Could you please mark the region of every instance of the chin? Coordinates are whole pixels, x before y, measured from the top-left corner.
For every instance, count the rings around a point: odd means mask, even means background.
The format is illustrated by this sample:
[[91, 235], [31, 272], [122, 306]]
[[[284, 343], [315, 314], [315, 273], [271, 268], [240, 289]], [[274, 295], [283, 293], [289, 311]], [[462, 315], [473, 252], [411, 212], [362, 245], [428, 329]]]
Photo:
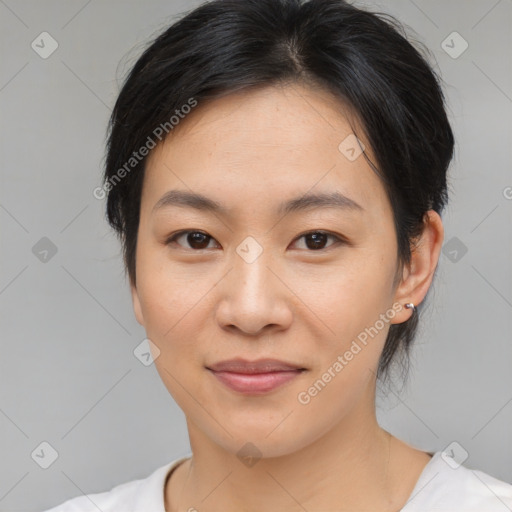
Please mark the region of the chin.
[[235, 440], [226, 440], [227, 446], [223, 446], [225, 450], [235, 455], [245, 464], [249, 467], [259, 460], [262, 459], [276, 458], [286, 456], [292, 454], [300, 449], [300, 446], [288, 437], [288, 443], [282, 436], [277, 436], [271, 440], [266, 434], [259, 437], [253, 437], [249, 435], [241, 437]]
[[[203, 430], [213, 443], [219, 446], [225, 451], [234, 455], [241, 459], [247, 459], [273, 458], [285, 456], [295, 453], [314, 441], [314, 436], [307, 434], [304, 424], [298, 425], [292, 422], [284, 426], [288, 419], [283, 422], [282, 419], [266, 423], [261, 422], [257, 425], [250, 421], [235, 423], [224, 423], [225, 428], [232, 436], [222, 429], [212, 425], [209, 426], [210, 434]], [[283, 423], [277, 428], [275, 427], [281, 422]]]

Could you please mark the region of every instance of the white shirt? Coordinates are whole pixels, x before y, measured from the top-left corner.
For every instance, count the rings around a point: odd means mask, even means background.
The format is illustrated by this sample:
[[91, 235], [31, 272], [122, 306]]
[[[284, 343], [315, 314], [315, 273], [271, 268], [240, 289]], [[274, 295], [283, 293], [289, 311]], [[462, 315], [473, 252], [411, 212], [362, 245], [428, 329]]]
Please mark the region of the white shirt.
[[[450, 465], [449, 457], [446, 452], [437, 451], [422, 472], [406, 504], [399, 512], [512, 512], [512, 485], [497, 479], [481, 471], [469, 469], [462, 465], [454, 468], [455, 464]], [[190, 455], [171, 462], [158, 468], [146, 478], [131, 481], [115, 486], [109, 491], [75, 497], [45, 512], [120, 512], [165, 512], [164, 503], [164, 486], [167, 475], [181, 463], [191, 456]]]

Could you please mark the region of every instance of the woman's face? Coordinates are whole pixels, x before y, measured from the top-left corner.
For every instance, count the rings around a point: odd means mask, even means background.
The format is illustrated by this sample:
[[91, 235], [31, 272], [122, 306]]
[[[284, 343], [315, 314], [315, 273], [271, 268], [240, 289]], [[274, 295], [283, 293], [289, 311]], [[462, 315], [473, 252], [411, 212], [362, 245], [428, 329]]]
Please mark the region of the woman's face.
[[[381, 183], [365, 160], [347, 122], [340, 113], [340, 107], [329, 94], [294, 85], [229, 95], [205, 105], [199, 105], [149, 157], [143, 187], [136, 257], [136, 288], [132, 287], [135, 315], [154, 345], [155, 364], [162, 380], [187, 417], [189, 429], [233, 453], [250, 441], [267, 457], [288, 454], [306, 446], [338, 425], [360, 425], [372, 413], [375, 374], [390, 324], [406, 321], [411, 313], [397, 303], [394, 284], [397, 248], [391, 207]], [[274, 389], [235, 390], [224, 383], [207, 367], [236, 357], [251, 361], [263, 358], [278, 359], [306, 370], [284, 374], [292, 378]], [[217, 211], [197, 201], [168, 201], [158, 206], [159, 200], [170, 191], [202, 195], [221, 206]], [[339, 194], [337, 203], [319, 200], [319, 195]], [[366, 141], [362, 140], [368, 155], [375, 161]]]

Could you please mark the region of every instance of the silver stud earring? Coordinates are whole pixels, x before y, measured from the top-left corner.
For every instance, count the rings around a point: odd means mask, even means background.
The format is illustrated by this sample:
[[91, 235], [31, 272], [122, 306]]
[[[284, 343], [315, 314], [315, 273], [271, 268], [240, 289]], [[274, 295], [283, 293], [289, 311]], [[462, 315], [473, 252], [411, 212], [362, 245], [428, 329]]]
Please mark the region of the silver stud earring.
[[412, 303], [406, 303], [405, 306], [407, 309], [412, 309], [412, 310], [413, 315], [416, 311], [416, 306]]

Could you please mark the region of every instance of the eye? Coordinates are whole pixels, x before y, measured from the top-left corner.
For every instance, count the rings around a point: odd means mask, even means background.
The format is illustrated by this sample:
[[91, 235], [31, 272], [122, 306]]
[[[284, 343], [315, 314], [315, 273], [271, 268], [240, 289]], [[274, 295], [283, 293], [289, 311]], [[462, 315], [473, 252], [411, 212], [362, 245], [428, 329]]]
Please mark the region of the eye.
[[345, 241], [338, 236], [328, 232], [322, 231], [312, 231], [299, 236], [296, 240], [304, 239], [306, 248], [312, 251], [316, 251], [324, 249], [327, 241], [329, 238], [334, 240], [334, 243], [327, 247], [329, 247], [337, 243], [345, 243]]
[[180, 238], [186, 237], [186, 241], [189, 245], [188, 249], [189, 248], [199, 250], [203, 249], [207, 249], [210, 241], [215, 241], [212, 237], [201, 231], [185, 230], [176, 233], [166, 240], [166, 245], [171, 245], [169, 244], [176, 243]]
[[[201, 231], [187, 230], [183, 230], [171, 235], [165, 242], [166, 245], [176, 244], [187, 249], [198, 250], [208, 249], [211, 242], [216, 242], [214, 238], [207, 234]], [[305, 248], [311, 251], [317, 251], [325, 249], [327, 241], [330, 239], [335, 242], [327, 246], [327, 248], [338, 243], [346, 243], [343, 239], [338, 236], [328, 232], [318, 230], [302, 234], [294, 240], [294, 244], [297, 240], [305, 239]], [[187, 248], [177, 241], [184, 238], [189, 246]]]

